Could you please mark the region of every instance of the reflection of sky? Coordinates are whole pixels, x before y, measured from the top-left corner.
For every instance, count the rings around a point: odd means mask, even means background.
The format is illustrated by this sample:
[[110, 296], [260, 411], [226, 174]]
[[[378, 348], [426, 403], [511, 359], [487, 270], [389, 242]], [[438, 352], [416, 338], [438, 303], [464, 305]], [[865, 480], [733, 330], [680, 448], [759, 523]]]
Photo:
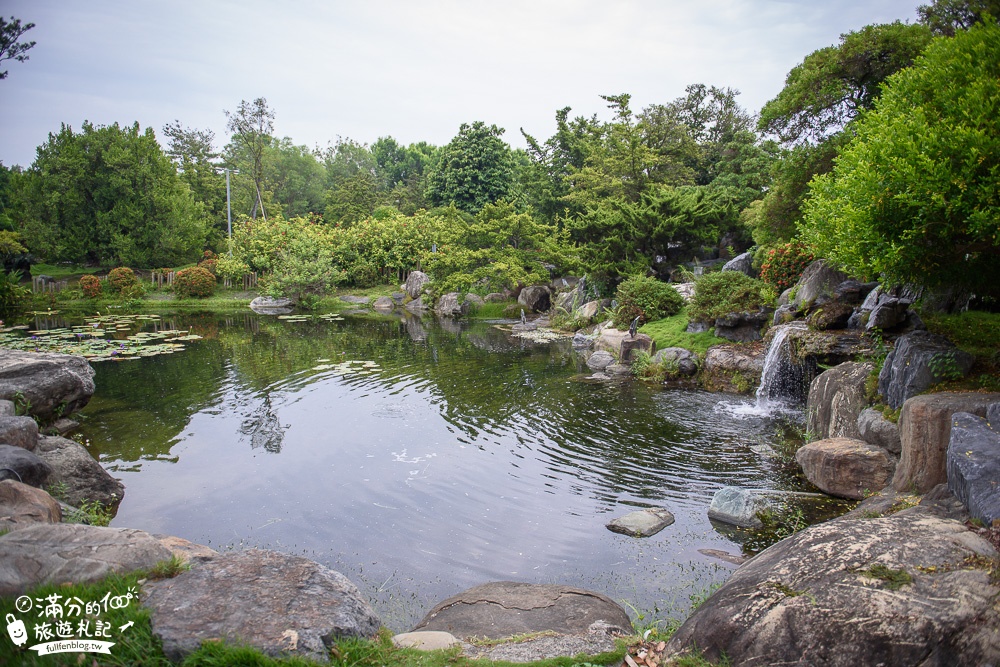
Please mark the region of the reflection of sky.
[[[448, 394], [441, 383], [471, 381], [467, 366], [453, 379], [442, 366], [429, 381], [430, 368], [411, 364], [365, 376], [305, 371], [274, 383], [265, 391], [247, 389], [230, 364], [212, 407], [198, 411], [176, 437], [169, 456], [177, 462], [143, 461], [139, 471], [116, 470], [126, 485], [126, 497], [113, 524], [178, 535], [217, 548], [260, 546], [301, 554], [344, 571], [377, 603], [386, 623], [405, 630], [434, 603], [465, 588], [492, 580], [559, 582], [590, 587], [648, 610], [707, 588], [733, 567], [697, 553], [702, 547], [738, 552], [740, 548], [713, 531], [705, 513], [712, 494], [721, 485], [772, 486], [776, 483], [745, 433], [750, 428], [763, 428], [714, 409], [719, 397], [701, 392], [656, 392], [639, 385], [607, 386], [570, 382], [576, 362], [552, 364], [515, 354], [496, 361], [518, 367], [504, 374], [481, 369], [481, 384]], [[604, 524], [613, 517], [650, 504], [666, 506], [678, 521], [651, 539], [637, 540], [606, 531]], [[494, 414], [462, 414], [456, 404], [478, 405], [467, 396], [500, 391], [510, 394]], [[280, 454], [253, 445], [246, 426], [266, 423], [279, 436]], [[464, 354], [472, 364], [477, 351], [441, 348], [438, 355]]]

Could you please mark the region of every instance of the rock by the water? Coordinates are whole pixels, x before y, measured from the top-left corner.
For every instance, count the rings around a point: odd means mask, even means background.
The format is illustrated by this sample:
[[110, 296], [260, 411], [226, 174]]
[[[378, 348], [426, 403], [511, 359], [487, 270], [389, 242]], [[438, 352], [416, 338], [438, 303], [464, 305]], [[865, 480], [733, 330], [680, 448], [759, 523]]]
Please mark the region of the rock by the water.
[[424, 287], [430, 282], [430, 278], [423, 271], [411, 271], [407, 278], [405, 285], [405, 291], [411, 299], [418, 299], [424, 291]]
[[251, 550], [222, 554], [172, 578], [147, 583], [144, 587], [143, 605], [150, 610], [153, 632], [162, 642], [164, 652], [169, 659], [178, 661], [199, 648], [202, 641], [220, 638], [248, 645], [274, 657], [285, 654], [324, 659], [338, 638], [347, 637], [371, 638], [378, 632], [380, 621], [352, 583], [340, 573], [301, 557], [264, 550]]
[[36, 453], [52, 468], [52, 473], [48, 481], [50, 485], [59, 485], [64, 487], [64, 501], [71, 505], [78, 506], [84, 502], [96, 502], [106, 507], [116, 507], [124, 497], [125, 487], [121, 482], [110, 475], [87, 451], [83, 446], [72, 440], [56, 436], [40, 436]]
[[0, 482], [0, 531], [11, 530], [35, 523], [58, 523], [63, 519], [59, 503], [43, 490], [12, 480], [7, 479]]
[[603, 350], [599, 350], [590, 355], [586, 362], [587, 366], [593, 370], [598, 371], [603, 370], [615, 362], [614, 356], [608, 352]]
[[643, 351], [647, 354], [652, 354], [654, 348], [654, 344], [652, 338], [646, 334], [638, 333], [634, 337], [626, 336], [621, 342], [619, 359], [624, 363], [631, 363], [634, 359], [636, 354]]
[[899, 422], [902, 450], [893, 480], [893, 487], [900, 492], [926, 493], [939, 484], [947, 483], [946, 461], [953, 414], [963, 411], [983, 418], [992, 404], [1000, 401], [1000, 393], [984, 394], [970, 392], [942, 392], [913, 397], [905, 402], [900, 413]]
[[878, 390], [890, 407], [897, 410], [908, 398], [915, 396], [952, 375], [952, 379], [966, 375], [972, 367], [973, 359], [971, 355], [959, 349], [946, 339], [926, 331], [916, 331], [900, 337], [896, 342], [895, 347], [887, 356], [878, 379]]
[[899, 455], [901, 451], [901, 440], [899, 426], [885, 418], [881, 411], [871, 408], [867, 408], [858, 415], [857, 426], [861, 439], [869, 443], [880, 447], [893, 454]]
[[669, 348], [665, 348], [656, 352], [651, 359], [652, 363], [660, 364], [672, 372], [675, 368], [677, 374], [688, 376], [692, 376], [697, 372], [699, 363], [697, 354], [684, 348], [674, 347]]
[[718, 490], [713, 497], [708, 512], [709, 518], [728, 524], [745, 528], [753, 528], [760, 527], [762, 523], [757, 514], [767, 508], [767, 502], [759, 495], [749, 490], [730, 486], [726, 486]]
[[67, 418], [62, 418], [57, 420], [47, 427], [44, 432], [48, 435], [58, 435], [62, 436], [74, 431], [80, 427], [80, 422]]
[[868, 320], [865, 326], [866, 331], [878, 330], [885, 331], [893, 329], [906, 322], [907, 312], [911, 303], [910, 301], [882, 295], [868, 315]]
[[84, 357], [62, 354], [25, 352], [9, 350], [0, 350], [0, 398], [12, 400], [19, 395], [30, 407], [30, 413], [45, 420], [77, 411], [86, 406], [94, 392], [94, 370]]
[[809, 326], [816, 330], [822, 330], [841, 329], [846, 328], [851, 317], [854, 312], [854, 307], [847, 303], [839, 301], [831, 301], [824, 304], [820, 307], [812, 311], [807, 319]]
[[849, 279], [847, 275], [827, 264], [825, 260], [820, 259], [809, 265], [802, 274], [795, 288], [795, 297], [792, 302], [796, 309], [801, 311], [810, 309], [819, 300], [824, 297], [831, 298], [839, 285]]
[[635, 537], [648, 537], [654, 535], [666, 527], [674, 523], [675, 517], [667, 510], [663, 508], [646, 508], [641, 510], [634, 511], [610, 521], [606, 526], [610, 531]]
[[890, 483], [896, 463], [885, 450], [861, 440], [840, 437], [821, 440], [804, 445], [796, 453], [796, 459], [808, 480], [826, 493], [840, 497], [859, 500], [882, 489]]
[[610, 326], [601, 329], [600, 333], [597, 338], [595, 344], [596, 349], [606, 351], [616, 355], [620, 354], [623, 340], [629, 337], [628, 331], [621, 331]]
[[987, 562], [998, 555], [991, 545], [958, 521], [940, 518], [921, 506], [880, 519], [839, 519], [812, 526], [768, 548], [738, 569], [676, 632], [666, 648], [669, 655], [696, 646], [707, 660], [716, 662], [725, 654], [733, 666], [796, 665], [815, 667], [879, 667], [901, 665], [995, 665], [1000, 663], [1000, 607], [996, 603], [1000, 585], [992, 581], [987, 567], [969, 567], [970, 558]]
[[39, 435], [38, 425], [32, 418], [24, 416], [2, 416], [0, 420], [0, 444], [6, 444], [32, 451], [36, 448]]
[[445, 294], [440, 297], [435, 307], [435, 311], [440, 315], [449, 316], [459, 316], [468, 313], [468, 307], [467, 303], [461, 301], [461, 295], [456, 292], [451, 292]]
[[16, 407], [14, 402], [9, 400], [4, 399], [0, 399], [0, 416], [7, 417], [12, 417], [16, 415]]
[[807, 429], [817, 440], [835, 437], [860, 438], [857, 423], [859, 414], [867, 407], [868, 402], [865, 390], [866, 381], [874, 366], [869, 363], [845, 362], [825, 371], [814, 378], [810, 384], [807, 402]]
[[218, 552], [206, 546], [194, 543], [188, 540], [176, 536], [156, 534], [154, 537], [178, 559], [185, 564], [189, 564], [203, 562], [211, 559], [219, 555]]
[[492, 582], [469, 589], [436, 605], [415, 627], [413, 631], [436, 630], [448, 632], [461, 639], [480, 637], [499, 639], [521, 634], [549, 631], [565, 634], [586, 634], [592, 625], [602, 621], [611, 630], [627, 635], [633, 633], [631, 622], [623, 609], [611, 599], [599, 593], [562, 585], [509, 582]]
[[4, 479], [14, 479], [31, 486], [40, 487], [49, 481], [53, 471], [52, 467], [36, 453], [23, 448], [4, 444], [0, 444], [0, 475]]
[[744, 343], [763, 339], [761, 331], [766, 325], [772, 321], [772, 310], [768, 308], [763, 308], [756, 312], [748, 312], [730, 313], [715, 320], [715, 336], [731, 341]]
[[995, 424], [977, 416], [966, 413], [957, 413], [952, 416], [950, 441], [947, 453], [947, 473], [949, 490], [968, 507], [970, 516], [983, 522], [984, 526], [991, 526], [1000, 519], [1000, 423]]
[[415, 632], [401, 633], [392, 637], [392, 641], [395, 646], [402, 648], [411, 648], [424, 651], [442, 650], [447, 649], [460, 644], [459, 640], [453, 635], [447, 632], [435, 631], [424, 631], [420, 632]]
[[549, 287], [542, 285], [536, 285], [523, 288], [517, 300], [518, 304], [533, 312], [539, 313], [548, 311], [551, 304]]
[[383, 296], [377, 298], [373, 304], [373, 309], [383, 312], [387, 312], [393, 310], [397, 304], [392, 297], [387, 296]]
[[283, 315], [293, 313], [295, 303], [290, 299], [281, 297], [277, 298], [264, 296], [260, 296], [252, 300], [249, 305], [250, 309], [254, 312], [263, 315]]
[[721, 271], [734, 271], [742, 273], [754, 279], [757, 274], [753, 267], [753, 254], [750, 252], [745, 252], [730, 260], [722, 267]]
[[350, 295], [344, 295], [339, 297], [340, 300], [346, 303], [358, 305], [367, 305], [370, 301], [369, 297]]
[[714, 391], [731, 391], [747, 393], [756, 388], [760, 383], [764, 363], [765, 351], [761, 344], [755, 347], [728, 345], [714, 346], [707, 351], [701, 374], [701, 381], [707, 389]]
[[93, 526], [81, 524], [36, 524], [18, 529], [0, 537], [0, 595], [13, 596], [22, 594], [25, 590], [44, 583], [90, 583], [98, 581], [112, 573], [121, 573], [152, 568], [156, 564], [170, 558], [171, 553], [148, 533], [139, 530]]
[[798, 312], [795, 306], [785, 303], [787, 304], [780, 305], [775, 311], [772, 318], [772, 325], [775, 326], [789, 323], [796, 319], [797, 313]]
[[485, 305], [485, 299], [474, 293], [469, 293], [465, 294], [464, 301], [467, 307], [471, 306], [478, 307]]
[[609, 633], [601, 623], [594, 623], [585, 634], [558, 634], [544, 633], [534, 636], [516, 637], [507, 642], [491, 643], [462, 643], [463, 655], [477, 661], [521, 663], [535, 662], [552, 658], [573, 658], [575, 663], [579, 663], [582, 656], [591, 656], [616, 651], [615, 632]]
[[588, 349], [593, 347], [594, 343], [594, 338], [578, 331], [574, 335], [572, 341], [572, 347], [575, 349]]
[[404, 304], [404, 309], [415, 314], [419, 314], [427, 310], [427, 307], [423, 300], [423, 296], [418, 296], [418, 297]]

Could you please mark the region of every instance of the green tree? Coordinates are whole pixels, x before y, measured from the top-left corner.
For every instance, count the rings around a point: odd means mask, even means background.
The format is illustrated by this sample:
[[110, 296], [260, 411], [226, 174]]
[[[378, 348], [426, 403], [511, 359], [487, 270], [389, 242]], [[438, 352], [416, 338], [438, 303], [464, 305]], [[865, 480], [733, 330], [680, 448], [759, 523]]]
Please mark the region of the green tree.
[[221, 232], [226, 229], [225, 177], [215, 171], [220, 156], [213, 146], [215, 137], [213, 130], [202, 130], [183, 126], [178, 119], [162, 127], [163, 135], [167, 138], [166, 154], [177, 167], [181, 180], [189, 186], [196, 201], [203, 204], [214, 228]]
[[235, 112], [224, 111], [227, 121], [227, 129], [232, 135], [233, 148], [229, 151], [230, 155], [239, 158], [237, 165], [251, 179], [253, 186], [253, 201], [250, 213], [251, 218], [256, 219], [260, 206], [263, 202], [264, 152], [271, 142], [274, 125], [275, 111], [269, 108], [265, 98], [261, 97], [249, 102], [242, 100]]
[[924, 25], [897, 23], [873, 25], [842, 35], [839, 45], [819, 49], [808, 56], [788, 74], [783, 90], [761, 110], [758, 126], [760, 130], [778, 137], [783, 143], [793, 144], [805, 141], [820, 141], [841, 130], [862, 111], [872, 108], [887, 77], [912, 63], [931, 40], [930, 30]]
[[391, 137], [381, 137], [372, 144], [371, 152], [375, 160], [375, 171], [380, 202], [391, 205], [404, 214], [411, 215], [421, 208], [430, 208], [430, 202], [427, 197], [428, 176], [436, 166], [440, 149], [425, 142], [420, 142], [404, 147]]
[[[21, 23], [20, 19], [11, 16], [9, 22], [0, 15], [0, 63], [9, 60], [20, 62], [26, 62], [30, 57], [25, 53], [35, 45], [36, 41], [24, 42], [17, 42], [26, 32], [36, 26], [34, 23]], [[7, 78], [8, 70], [2, 70], [0, 74], [0, 80]]]
[[208, 231], [203, 207], [194, 201], [189, 188], [179, 178], [172, 163], [159, 147], [152, 128], [141, 131], [137, 122], [131, 126], [94, 126], [85, 121], [79, 134], [66, 125], [37, 150], [36, 160], [25, 173], [18, 224], [31, 249], [54, 261], [62, 260], [143, 267], [165, 266], [192, 261], [202, 249]]
[[265, 149], [264, 158], [264, 188], [272, 194], [274, 201], [280, 205], [286, 218], [306, 216], [311, 213], [321, 213], [325, 206], [324, 201], [326, 176], [324, 168], [313, 152], [304, 145], [295, 145], [289, 137], [281, 139], [273, 139]]
[[475, 214], [487, 205], [502, 200], [511, 194], [514, 183], [514, 162], [511, 150], [501, 137], [505, 130], [494, 125], [487, 126], [479, 120], [470, 125], [462, 123], [457, 135], [442, 149], [437, 167], [429, 178], [427, 195], [433, 205], [444, 206], [453, 203], [458, 209]]
[[931, 4], [919, 6], [917, 11], [920, 18], [920, 22], [928, 26], [935, 35], [953, 36], [958, 31], [968, 29], [977, 24], [983, 22], [989, 15], [995, 20], [1000, 19], [1000, 0], [934, 0]]
[[841, 153], [832, 173], [815, 178], [801, 228], [802, 237], [822, 254], [868, 277], [883, 275], [889, 281], [930, 285], [959, 285], [981, 293], [1000, 293], [1000, 26], [991, 21], [945, 39], [935, 40], [913, 66], [888, 79], [886, 90], [873, 110], [854, 124], [855, 137]]

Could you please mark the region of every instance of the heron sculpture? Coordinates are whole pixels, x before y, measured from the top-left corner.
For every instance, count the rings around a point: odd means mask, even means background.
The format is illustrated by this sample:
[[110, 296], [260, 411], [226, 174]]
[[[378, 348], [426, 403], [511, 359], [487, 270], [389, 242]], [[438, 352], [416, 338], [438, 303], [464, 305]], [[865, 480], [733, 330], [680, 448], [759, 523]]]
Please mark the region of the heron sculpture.
[[636, 335], [638, 327], [638, 324], [640, 320], [641, 316], [637, 316], [631, 323], [629, 327], [629, 331], [630, 337], [634, 339]]

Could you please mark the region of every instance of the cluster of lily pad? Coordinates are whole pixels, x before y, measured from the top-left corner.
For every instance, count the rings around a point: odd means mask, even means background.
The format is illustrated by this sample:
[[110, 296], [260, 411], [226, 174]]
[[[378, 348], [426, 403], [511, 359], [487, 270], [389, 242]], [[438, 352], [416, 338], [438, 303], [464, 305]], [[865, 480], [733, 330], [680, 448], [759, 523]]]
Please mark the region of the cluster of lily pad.
[[118, 360], [134, 359], [178, 352], [184, 349], [183, 343], [202, 338], [185, 330], [133, 331], [148, 324], [158, 324], [160, 317], [155, 315], [100, 315], [86, 318], [83, 325], [48, 329], [31, 330], [28, 326], [17, 326], [0, 329], [0, 347], [23, 351], [48, 352], [79, 355], [91, 361]]
[[276, 318], [291, 323], [299, 323], [309, 321], [316, 319], [327, 321], [342, 321], [345, 319], [336, 313], [329, 313], [316, 316], [299, 314], [291, 315], [280, 315]]
[[569, 337], [567, 334], [549, 329], [541, 328], [534, 330], [511, 331], [511, 336], [539, 343], [546, 343]]
[[329, 359], [318, 359], [319, 364], [311, 370], [327, 372], [332, 375], [361, 375], [373, 373], [382, 369], [375, 361], [350, 360], [334, 363]]

